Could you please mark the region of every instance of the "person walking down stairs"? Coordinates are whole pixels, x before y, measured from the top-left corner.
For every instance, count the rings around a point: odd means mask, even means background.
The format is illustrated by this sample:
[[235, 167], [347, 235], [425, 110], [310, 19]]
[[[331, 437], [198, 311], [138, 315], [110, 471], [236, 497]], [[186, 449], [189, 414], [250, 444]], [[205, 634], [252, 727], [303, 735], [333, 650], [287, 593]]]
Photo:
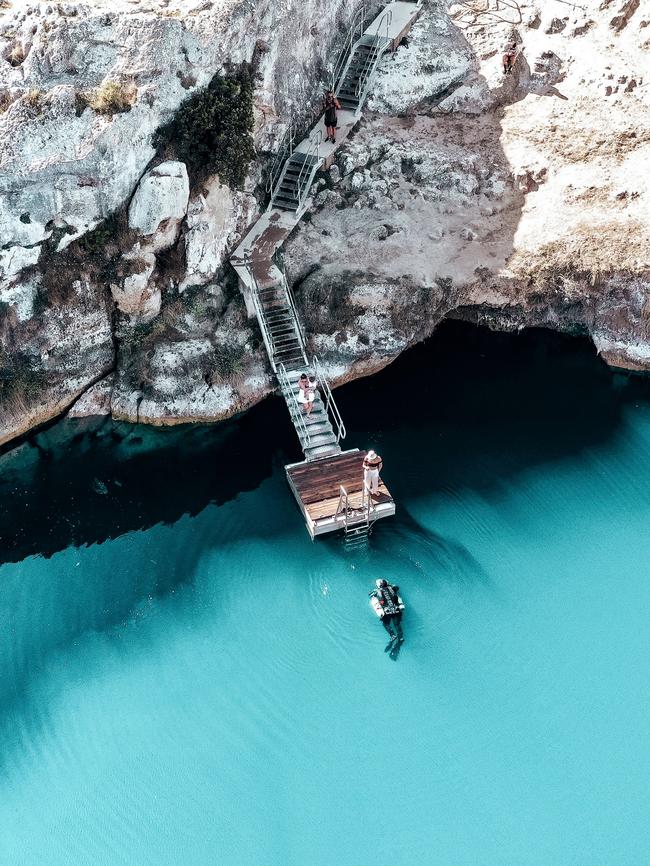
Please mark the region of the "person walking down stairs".
[[325, 94], [324, 103], [325, 116], [324, 121], [327, 134], [326, 140], [335, 143], [336, 139], [337, 117], [337, 110], [341, 110], [341, 105], [332, 90], [327, 90]]
[[383, 462], [380, 456], [373, 450], [369, 450], [366, 455], [363, 461], [364, 479], [363, 483], [364, 493], [364, 498], [369, 495], [371, 498], [379, 493], [379, 476], [380, 472], [383, 467]]

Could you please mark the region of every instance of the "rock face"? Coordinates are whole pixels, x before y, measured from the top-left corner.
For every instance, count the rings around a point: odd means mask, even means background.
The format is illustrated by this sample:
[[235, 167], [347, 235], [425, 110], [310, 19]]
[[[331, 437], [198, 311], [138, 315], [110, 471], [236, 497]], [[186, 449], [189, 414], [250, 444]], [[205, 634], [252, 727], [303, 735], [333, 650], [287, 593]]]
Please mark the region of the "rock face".
[[[224, 277], [223, 263], [227, 249], [258, 210], [257, 199], [251, 195], [266, 159], [262, 151], [280, 138], [292, 111], [301, 111], [314, 95], [313, 80], [323, 75], [333, 42], [354, 11], [355, 0], [328, 0], [327, 20], [317, 0], [147, 0], [118, 0], [48, 4], [6, 0], [0, 6], [0, 382], [13, 381], [0, 389], [0, 444], [64, 410], [105, 371], [120, 366], [115, 390], [116, 414], [136, 419], [140, 391], [150, 388], [148, 382], [135, 382], [135, 371], [148, 370], [154, 360], [152, 343], [170, 338], [178, 350], [184, 339], [201, 339], [209, 324], [209, 342], [218, 344], [214, 317], [200, 320], [197, 333], [188, 333], [188, 324], [203, 306], [213, 315]], [[156, 156], [155, 134], [190, 94], [206, 86], [214, 75], [244, 62], [254, 63], [256, 78], [254, 135], [261, 162], [253, 167], [247, 193], [232, 192], [215, 177], [205, 181], [207, 193], [195, 188], [186, 220], [189, 191], [185, 166]], [[186, 417], [224, 418], [260, 398], [270, 386], [260, 353], [243, 351], [253, 386], [232, 384], [226, 397], [200, 411], [188, 403]], [[212, 376], [211, 362], [196, 364], [197, 354], [188, 347], [175, 401], [166, 398], [151, 415], [171, 423], [183, 417], [184, 396], [205, 387], [204, 376]], [[59, 370], [43, 363], [42, 346], [50, 343], [53, 325], [64, 316], [77, 344]], [[31, 385], [26, 392], [12, 370], [17, 346]], [[178, 292], [199, 285], [206, 287], [202, 298], [191, 292], [184, 309], [178, 302]], [[246, 322], [230, 341], [245, 344], [252, 331]], [[78, 282], [87, 288], [73, 297], [68, 290]], [[130, 216], [116, 223], [106, 222], [115, 212]], [[238, 297], [218, 308], [238, 307]], [[57, 303], [65, 295], [65, 312]], [[143, 357], [135, 359], [139, 343]]]
[[[643, 166], [650, 158], [650, 91], [641, 85], [650, 54], [649, 21], [627, 4], [612, 2], [589, 14], [563, 9], [562, 28], [552, 19], [556, 4], [517, 3], [507, 14], [494, 3], [430, 7], [413, 30], [409, 45], [384, 63], [369, 104], [383, 113], [367, 117], [331, 172], [329, 188], [315, 196], [312, 216], [291, 238], [284, 254], [306, 316], [314, 350], [343, 365], [340, 381], [388, 362], [402, 349], [429, 334], [442, 317], [453, 316], [507, 329], [537, 326], [590, 334], [604, 360], [632, 370], [650, 370], [650, 180]], [[521, 52], [512, 75], [504, 76], [501, 61], [504, 46], [513, 39]], [[628, 22], [618, 30], [623, 13]]]
[[[263, 171], [291, 116], [317, 98], [340, 31], [358, 4], [350, 0], [214, 0], [160, 0], [28, 5], [0, 3], [0, 400], [0, 444], [74, 405], [75, 415], [111, 412], [115, 417], [161, 424], [223, 419], [261, 399], [272, 385], [256, 322], [247, 322], [243, 303], [226, 265], [227, 257], [260, 210]], [[358, 130], [314, 191], [311, 213], [285, 246], [286, 264], [311, 341], [337, 381], [370, 373], [428, 334], [445, 315], [510, 329], [537, 325], [590, 334], [605, 361], [632, 370], [650, 370], [650, 182], [646, 167], [650, 162], [650, 16], [640, 0], [613, 0], [583, 8], [556, 2], [446, 3], [430, 0], [405, 45], [383, 61]], [[255, 161], [243, 190], [232, 190], [216, 175], [189, 178], [185, 162], [155, 148], [155, 132], [190, 94], [205, 86], [217, 72], [245, 61], [255, 64]], [[515, 41], [520, 52], [512, 74], [504, 76], [501, 61], [504, 45]]]
[[187, 169], [184, 163], [175, 161], [168, 161], [159, 164], [145, 174], [138, 184], [128, 210], [128, 227], [143, 236], [143, 241], [151, 252], [160, 252], [173, 246], [179, 236], [181, 223], [187, 212], [190, 190]]

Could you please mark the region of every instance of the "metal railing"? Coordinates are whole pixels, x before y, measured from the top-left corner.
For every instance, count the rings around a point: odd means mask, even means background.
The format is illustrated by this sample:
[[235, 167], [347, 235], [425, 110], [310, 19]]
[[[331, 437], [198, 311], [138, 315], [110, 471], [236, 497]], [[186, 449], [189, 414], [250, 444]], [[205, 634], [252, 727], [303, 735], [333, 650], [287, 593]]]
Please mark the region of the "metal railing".
[[336, 517], [343, 511], [347, 514], [348, 508], [348, 494], [345, 488], [340, 484], [339, 491], [339, 500], [336, 511]]
[[253, 304], [258, 322], [262, 333], [262, 336], [273, 371], [277, 373], [274, 357], [274, 346], [272, 337], [269, 330], [259, 296], [259, 287], [253, 269], [253, 262], [248, 256], [244, 256], [244, 263], [251, 278], [252, 286], [251, 292]]
[[273, 197], [277, 189], [284, 166], [286, 162], [293, 152], [296, 135], [296, 123], [292, 120], [281, 142], [277, 153], [271, 168], [266, 187], [267, 192]]
[[321, 399], [323, 402], [326, 413], [331, 422], [337, 443], [346, 436], [346, 429], [337, 405], [334, 399], [331, 388], [326, 378], [319, 360], [315, 355], [312, 359], [313, 370], [319, 387], [320, 392], [322, 388]]
[[[345, 487], [339, 485], [339, 499], [334, 519], [338, 520], [340, 515], [343, 515], [344, 525], [344, 530], [346, 537], [359, 531], [365, 529], [364, 537], [369, 535], [372, 524], [376, 518], [376, 514], [371, 520], [371, 513], [375, 510], [374, 506], [369, 497], [365, 496], [365, 488], [362, 497], [362, 503], [360, 507], [354, 507], [349, 504], [349, 495]], [[350, 525], [350, 518], [358, 518], [363, 516], [363, 522], [361, 523], [357, 520]]]
[[367, 9], [367, 2], [364, 1], [355, 14], [348, 28], [344, 42], [340, 50], [330, 75], [330, 89], [336, 93], [337, 89], [341, 85], [346, 66], [354, 45], [362, 36], [364, 32]]
[[296, 182], [298, 206], [296, 212], [298, 213], [302, 207], [310, 186], [309, 175], [315, 173], [318, 167], [320, 146], [322, 142], [322, 130], [316, 129], [310, 137], [308, 150], [304, 153], [305, 158]]
[[299, 340], [305, 364], [307, 364], [307, 360], [305, 352], [306, 340], [304, 330], [298, 314], [293, 294], [288, 281], [284, 267], [284, 263], [281, 261], [277, 263], [278, 269], [281, 275], [282, 283], [286, 296], [288, 305], [294, 319], [298, 338]]
[[[389, 33], [393, 15], [392, 9], [387, 9], [382, 16], [377, 26], [375, 34], [369, 34], [375, 36], [375, 41], [364, 68], [363, 72], [358, 81], [355, 90], [355, 94], [358, 100], [357, 112], [360, 112], [366, 97], [374, 74], [378, 65], [379, 61], [391, 42]], [[383, 28], [386, 32], [386, 36], [381, 35]]]
[[311, 441], [311, 437], [306, 423], [301, 404], [299, 403], [297, 395], [291, 386], [284, 364], [280, 363], [277, 368], [276, 372], [280, 386], [282, 392], [295, 428], [304, 449], [310, 445]]

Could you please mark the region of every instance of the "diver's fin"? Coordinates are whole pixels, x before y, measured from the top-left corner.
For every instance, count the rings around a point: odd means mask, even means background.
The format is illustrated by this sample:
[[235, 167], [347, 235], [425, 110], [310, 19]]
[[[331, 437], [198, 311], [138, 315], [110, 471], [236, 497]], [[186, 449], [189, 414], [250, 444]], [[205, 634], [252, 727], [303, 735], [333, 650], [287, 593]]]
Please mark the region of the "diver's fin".
[[391, 639], [384, 649], [384, 652], [388, 653], [389, 652], [393, 649], [395, 641], [395, 638], [391, 638]]

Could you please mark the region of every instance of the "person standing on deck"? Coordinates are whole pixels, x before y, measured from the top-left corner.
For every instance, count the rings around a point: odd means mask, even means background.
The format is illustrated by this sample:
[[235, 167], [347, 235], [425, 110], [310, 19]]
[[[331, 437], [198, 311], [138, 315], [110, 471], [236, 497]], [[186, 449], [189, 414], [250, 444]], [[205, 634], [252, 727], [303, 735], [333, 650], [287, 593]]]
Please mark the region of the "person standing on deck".
[[383, 462], [381, 458], [375, 451], [371, 449], [367, 453], [363, 461], [364, 478], [363, 482], [364, 490], [364, 498], [368, 493], [371, 497], [377, 495], [379, 491], [379, 474], [383, 466]]
[[335, 143], [336, 139], [337, 116], [336, 111], [341, 109], [341, 105], [335, 96], [332, 90], [327, 90], [325, 94], [324, 103], [325, 118], [324, 119], [327, 135], [326, 140]]

